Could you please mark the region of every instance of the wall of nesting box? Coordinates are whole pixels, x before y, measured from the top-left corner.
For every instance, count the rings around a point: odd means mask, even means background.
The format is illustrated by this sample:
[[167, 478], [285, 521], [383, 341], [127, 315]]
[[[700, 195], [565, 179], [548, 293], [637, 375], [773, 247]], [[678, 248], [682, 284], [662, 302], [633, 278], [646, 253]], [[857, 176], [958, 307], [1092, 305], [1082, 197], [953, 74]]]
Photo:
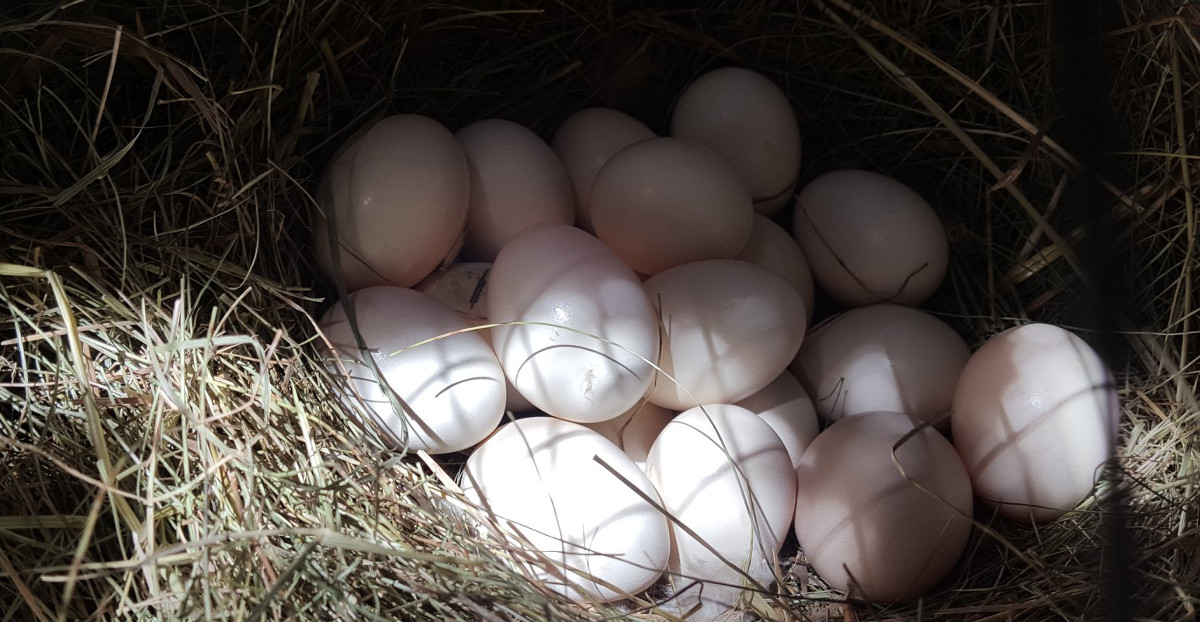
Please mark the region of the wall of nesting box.
[[[801, 181], [848, 165], [890, 173], [928, 197], [950, 230], [952, 264], [944, 286], [927, 305], [975, 345], [1026, 318], [1079, 328], [1113, 363], [1123, 404], [1118, 470], [1079, 511], [1033, 530], [979, 516], [974, 538], [954, 577], [920, 603], [898, 607], [844, 603], [797, 564], [787, 564], [787, 582], [754, 604], [762, 617], [1070, 619], [1127, 613], [1162, 621], [1194, 618], [1200, 569], [1197, 552], [1195, 303], [1197, 248], [1195, 205], [1200, 13], [1190, 6], [1145, 1], [1110, 7], [1093, 23], [1063, 3], [708, 2], [695, 9], [630, 3], [355, 3], [320, 0], [252, 4], [173, 0], [145, 10], [90, 4], [27, 3], [5, 10], [0, 35], [1, 297], [0, 464], [0, 604], [7, 619], [559, 619], [592, 619], [613, 612], [555, 601], [507, 567], [504, 556], [444, 508], [458, 463], [395, 454], [372, 432], [347, 423], [322, 363], [312, 320], [332, 294], [315, 280], [309, 213], [319, 174], [340, 142], [374, 118], [403, 111], [430, 115], [453, 129], [483, 117], [509, 117], [547, 137], [566, 115], [590, 104], [617, 107], [662, 131], [674, 96], [702, 71], [727, 64], [754, 68], [779, 83], [796, 107], [805, 144]], [[622, 608], [628, 619], [655, 619], [648, 602]], [[1101, 176], [1089, 194], [1086, 162]], [[1089, 27], [1096, 38], [1064, 43]]]

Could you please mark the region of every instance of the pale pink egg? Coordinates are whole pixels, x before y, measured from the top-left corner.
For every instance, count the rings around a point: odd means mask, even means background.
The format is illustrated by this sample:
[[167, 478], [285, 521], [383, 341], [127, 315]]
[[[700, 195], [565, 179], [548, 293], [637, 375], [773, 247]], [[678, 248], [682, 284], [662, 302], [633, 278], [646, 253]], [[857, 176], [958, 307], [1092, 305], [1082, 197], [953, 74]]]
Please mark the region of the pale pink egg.
[[551, 146], [561, 161], [571, 181], [574, 193], [577, 225], [587, 231], [593, 231], [590, 205], [590, 195], [593, 182], [600, 169], [616, 153], [635, 142], [656, 137], [655, 133], [632, 116], [611, 108], [596, 107], [577, 111], [565, 119], [556, 132], [551, 142]]
[[657, 362], [664, 372], [658, 375], [648, 399], [653, 403], [676, 410], [684, 410], [703, 403], [734, 403], [764, 388], [784, 371], [800, 347], [806, 324], [803, 302], [796, 290], [783, 278], [758, 265], [736, 260], [707, 260], [680, 265], [649, 278], [643, 285], [650, 299], [658, 310], [662, 325], [662, 347]]
[[677, 138], [654, 138], [635, 143], [617, 153], [601, 168], [593, 183], [590, 201], [595, 234], [637, 273], [651, 275], [681, 264], [708, 259], [731, 259], [741, 252], [750, 236], [754, 213], [749, 193], [729, 164], [714, 151], [697, 143]]
[[[456, 312], [416, 290], [388, 286], [365, 288], [349, 295], [355, 320], [366, 351], [361, 351], [343, 304], [334, 305], [319, 322], [334, 348], [338, 363], [330, 363], [330, 370], [339, 374], [344, 367], [349, 373], [344, 400], [360, 420], [376, 424], [386, 438], [402, 448], [438, 454], [463, 450], [485, 438], [501, 420], [505, 402], [504, 375], [494, 354], [479, 332], [465, 332], [449, 335], [468, 326]], [[395, 407], [380, 379], [399, 397]]]
[[578, 602], [617, 600], [648, 588], [666, 568], [670, 551], [670, 536], [667, 517], [656, 507], [662, 502], [648, 478], [621, 450], [601, 435], [578, 424], [550, 417], [532, 417], [505, 424], [470, 455], [459, 480], [467, 497], [488, 510], [496, 518], [481, 529], [497, 525], [511, 546], [535, 549], [553, 564], [529, 563], [526, 569], [549, 589]]
[[[325, 172], [318, 194], [321, 209], [314, 221], [317, 258], [323, 272], [331, 279], [343, 281], [348, 291], [379, 285], [412, 287], [441, 264], [452, 262], [463, 234], [470, 196], [470, 178], [466, 158], [459, 143], [445, 127], [426, 116], [403, 114], [383, 118], [350, 141]], [[335, 259], [329, 244], [331, 228], [327, 216], [332, 216], [339, 251]]]
[[1004, 517], [1023, 522], [1052, 520], [1074, 508], [1092, 492], [1102, 466], [1113, 450], [1120, 410], [1112, 376], [1100, 357], [1081, 338], [1055, 325], [1033, 323], [1006, 330], [990, 339], [967, 361], [954, 395], [951, 425], [954, 442], [972, 478], [977, 494]]
[[944, 431], [950, 427], [948, 418], [957, 382], [970, 355], [968, 346], [952, 327], [924, 311], [899, 305], [879, 304], [855, 308], [826, 320], [809, 332], [790, 368], [806, 386], [822, 419], [832, 421], [851, 414], [881, 410], [904, 412], [935, 424]]
[[659, 350], [658, 318], [637, 276], [613, 252], [583, 230], [563, 225], [540, 225], [523, 230], [505, 246], [495, 260], [489, 279], [488, 320], [501, 325], [493, 328], [493, 344], [507, 376], [518, 391], [540, 410], [571, 421], [592, 422], [614, 418], [634, 406], [645, 394], [654, 376], [652, 364]]
[[811, 320], [813, 314], [815, 297], [813, 279], [807, 260], [795, 240], [787, 231], [770, 219], [760, 214], [755, 214], [751, 235], [745, 246], [736, 259], [749, 262], [764, 267], [781, 276], [794, 286], [803, 299], [807, 319]]
[[765, 75], [743, 68], [727, 67], [711, 71], [700, 76], [680, 94], [671, 117], [671, 135], [699, 142], [715, 150], [730, 162], [752, 195], [757, 210], [768, 215], [777, 214], [792, 196], [800, 167], [801, 141], [798, 122], [792, 107], [783, 91]]
[[794, 527], [803, 554], [822, 579], [851, 597], [879, 602], [911, 602], [932, 589], [952, 570], [966, 547], [971, 528], [973, 503], [970, 479], [957, 453], [946, 438], [929, 427], [908, 437], [920, 422], [899, 412], [871, 412], [849, 416], [838, 421], [819, 434], [804, 453], [797, 468], [797, 490]]
[[491, 261], [505, 243], [524, 228], [538, 224], [574, 224], [575, 210], [570, 181], [560, 161], [553, 151], [541, 138], [525, 127], [505, 119], [486, 119], [469, 124], [458, 131], [455, 136], [463, 146], [470, 168], [470, 206], [466, 224], [464, 255], [476, 260]]
[[912, 306], [922, 303], [938, 288], [945, 274], [948, 260], [948, 242], [942, 222], [927, 201], [916, 192], [898, 181], [880, 174], [861, 170], [846, 169], [827, 173], [811, 181], [799, 193], [794, 213], [793, 234], [808, 260], [815, 282], [829, 295], [843, 304], [854, 306], [887, 302]]

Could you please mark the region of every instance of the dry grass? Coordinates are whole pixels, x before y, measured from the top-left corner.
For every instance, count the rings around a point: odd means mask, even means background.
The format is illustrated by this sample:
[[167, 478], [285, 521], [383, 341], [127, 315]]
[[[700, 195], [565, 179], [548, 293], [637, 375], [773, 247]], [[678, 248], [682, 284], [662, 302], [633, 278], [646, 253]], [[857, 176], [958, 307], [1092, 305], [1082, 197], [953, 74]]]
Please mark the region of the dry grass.
[[[886, 170], [933, 198], [951, 230], [955, 266], [933, 306], [975, 343], [1022, 318], [1083, 326], [1090, 297], [1078, 248], [1097, 212], [1116, 234], [1105, 242], [1128, 298], [1116, 301], [1125, 347], [1116, 360], [1124, 411], [1121, 456], [1130, 565], [1119, 569], [1134, 593], [1140, 618], [1176, 621], [1195, 620], [1200, 580], [1197, 380], [1197, 112], [1200, 106], [1200, 8], [1142, 0], [1107, 16], [1103, 44], [1113, 85], [1109, 133], [1116, 147], [1103, 201], [1082, 211], [1069, 201], [1077, 157], [1059, 143], [1047, 7], [1039, 3], [860, 3], [849, 0], [706, 2], [697, 10], [638, 8], [636, 3], [480, 3], [472, 8], [429, 2], [380, 3], [304, 0], [243, 4], [213, 0], [170, 0], [137, 11], [102, 2], [20, 3], [0, 9], [0, 581], [0, 620], [202, 619], [299, 620], [497, 620], [598, 618], [612, 612], [568, 606], [535, 590], [441, 506], [448, 489], [441, 466], [389, 452], [373, 433], [346, 423], [317, 354], [312, 321], [330, 292], [315, 282], [308, 237], [314, 180], [338, 143], [373, 117], [403, 111], [430, 114], [453, 128], [486, 116], [507, 116], [547, 135], [566, 114], [585, 105], [616, 105], [661, 130], [672, 96], [698, 71], [728, 63], [756, 67], [783, 85], [797, 105], [806, 139], [805, 177], [846, 164]], [[1114, 548], [1100, 504], [1089, 503], [1062, 521], [1026, 530], [985, 517], [954, 581], [919, 604], [897, 608], [833, 605], [797, 565], [781, 595], [756, 602], [761, 614], [868, 619], [1071, 619], [1103, 615], [1107, 601], [1097, 581]]]

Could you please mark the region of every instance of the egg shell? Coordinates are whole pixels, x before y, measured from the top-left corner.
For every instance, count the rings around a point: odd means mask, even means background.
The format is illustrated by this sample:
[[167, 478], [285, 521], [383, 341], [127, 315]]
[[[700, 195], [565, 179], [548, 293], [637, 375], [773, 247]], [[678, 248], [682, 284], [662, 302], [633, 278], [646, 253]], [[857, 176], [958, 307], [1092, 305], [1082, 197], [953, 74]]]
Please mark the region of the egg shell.
[[[343, 304], [334, 305], [319, 322], [342, 364], [350, 374], [348, 380], [363, 399], [361, 404], [348, 393], [345, 400], [360, 419], [374, 422], [392, 442], [411, 451], [424, 450], [434, 455], [467, 449], [487, 436], [500, 421], [505, 405], [504, 375], [496, 358], [485, 340], [476, 332], [460, 333], [404, 350], [410, 346], [467, 327], [466, 322], [452, 310], [416, 290], [381, 285], [357, 291], [349, 296], [360, 335], [386, 382], [409, 409], [402, 415], [396, 412], [359, 349]], [[338, 365], [330, 363], [331, 370], [340, 374]]]
[[672, 114], [670, 135], [702, 143], [721, 154], [736, 170], [753, 197], [770, 216], [785, 205], [777, 198], [789, 196], [789, 186], [793, 188], [800, 169], [801, 141], [799, 127], [794, 111], [785, 94], [773, 81], [761, 74], [744, 68], [726, 67], [707, 72], [696, 79], [680, 94]]
[[674, 266], [706, 259], [731, 259], [741, 252], [749, 238], [752, 227], [753, 207], [748, 191], [726, 161], [708, 147], [678, 138], [652, 138], [632, 144], [611, 157], [598, 172], [592, 186], [590, 206], [595, 234], [637, 273], [652, 275]]
[[576, 422], [594, 422], [614, 418], [632, 407], [645, 394], [655, 374], [651, 364], [660, 349], [657, 316], [637, 276], [597, 239], [576, 228], [563, 225], [539, 225], [525, 230], [512, 239], [496, 257], [489, 279], [488, 318], [492, 323], [535, 322], [544, 324], [515, 324], [493, 327], [493, 343], [509, 381], [536, 407], [552, 415]]
[[[771, 583], [779, 549], [790, 525], [795, 501], [796, 480], [787, 449], [768, 424], [753, 413], [741, 407], [717, 404], [694, 408], [677, 415], [660, 433], [647, 456], [646, 471], [669, 513], [693, 533], [672, 522], [673, 548], [668, 569], [674, 585], [680, 591], [672, 608], [685, 610], [698, 601], [710, 611], [730, 607], [736, 602], [744, 586], [752, 585], [751, 579], [764, 586]], [[694, 578], [707, 583], [685, 589]]]
[[646, 458], [654, 441], [662, 430], [674, 417], [677, 413], [642, 400], [632, 408], [616, 418], [601, 422], [582, 424], [599, 433], [622, 449], [639, 467], [644, 469]]
[[802, 384], [789, 371], [785, 371], [768, 385], [761, 390], [735, 404], [756, 414], [770, 425], [786, 446], [794, 468], [798, 465], [800, 457], [819, 432], [818, 418], [812, 401]]
[[970, 474], [978, 495], [1007, 519], [1025, 522], [1053, 520], [1077, 506], [1092, 492], [1100, 468], [1113, 450], [1119, 417], [1118, 399], [1111, 374], [1096, 352], [1077, 336], [1057, 326], [1035, 323], [1008, 329], [989, 339], [967, 362], [954, 393], [951, 425], [954, 442]]
[[806, 258], [794, 239], [785, 229], [761, 214], [755, 214], [751, 235], [745, 246], [736, 259], [756, 264], [781, 276], [794, 286], [803, 299], [807, 322], [813, 317], [815, 296], [813, 278]]
[[642, 285], [661, 316], [663, 339], [658, 364], [667, 375], [659, 374], [649, 398], [651, 402], [670, 409], [683, 410], [705, 403], [734, 403], [764, 388], [782, 372], [797, 352], [804, 337], [805, 313], [802, 299], [793, 287], [781, 277], [760, 266], [738, 260], [708, 260], [681, 265], [648, 278]]
[[569, 116], [562, 122], [551, 141], [551, 146], [561, 161], [570, 179], [574, 194], [577, 226], [588, 231], [593, 231], [590, 204], [590, 193], [596, 174], [611, 157], [625, 147], [642, 140], [657, 137], [653, 131], [637, 119], [616, 109], [601, 107], [595, 107], [577, 111]]
[[944, 277], [948, 260], [948, 243], [944, 227], [929, 203], [915, 191], [892, 178], [877, 173], [854, 169], [845, 169], [824, 174], [811, 181], [798, 195], [793, 224], [793, 234], [808, 260], [815, 282], [830, 296], [849, 307], [885, 302], [914, 306], [926, 300], [937, 289]]
[[539, 137], [526, 127], [508, 120], [492, 118], [474, 122], [460, 129], [455, 135], [463, 147], [470, 169], [470, 202], [463, 254], [474, 260], [491, 261], [507, 241], [522, 229], [535, 224], [574, 224], [575, 208], [570, 180], [554, 151]]
[[[822, 579], [854, 598], [886, 603], [912, 601], [934, 588], [954, 567], [966, 547], [971, 528], [972, 496], [970, 478], [950, 442], [930, 427], [901, 442], [920, 422], [902, 413], [878, 412], [847, 416], [821, 432], [804, 453], [797, 469], [797, 490], [794, 527], [803, 554]], [[892, 456], [904, 471], [898, 470]]]
[[813, 396], [818, 415], [825, 421], [833, 421], [850, 414], [880, 410], [903, 412], [934, 423], [943, 431], [949, 430], [949, 415], [957, 381], [971, 353], [965, 341], [945, 322], [921, 310], [893, 304], [876, 304], [853, 309], [828, 319], [810, 331], [790, 368]]
[[[661, 574], [670, 556], [670, 536], [667, 519], [656, 506], [661, 500], [646, 476], [620, 449], [599, 434], [580, 425], [550, 417], [531, 417], [506, 424], [477, 448], [468, 459], [459, 480], [467, 498], [486, 507], [507, 534], [515, 529], [558, 568], [529, 564], [534, 576], [559, 594], [577, 601], [612, 601], [647, 589]], [[604, 464], [621, 476], [616, 477]]]
[[[465, 154], [453, 135], [437, 121], [420, 115], [402, 114], [383, 118], [351, 141], [325, 171], [317, 196], [322, 210], [315, 216], [314, 229], [318, 262], [327, 278], [343, 281], [348, 292], [375, 285], [412, 287], [441, 264], [452, 261], [463, 233], [470, 196], [470, 177]], [[328, 214], [332, 214], [340, 251], [336, 270], [329, 242]]]

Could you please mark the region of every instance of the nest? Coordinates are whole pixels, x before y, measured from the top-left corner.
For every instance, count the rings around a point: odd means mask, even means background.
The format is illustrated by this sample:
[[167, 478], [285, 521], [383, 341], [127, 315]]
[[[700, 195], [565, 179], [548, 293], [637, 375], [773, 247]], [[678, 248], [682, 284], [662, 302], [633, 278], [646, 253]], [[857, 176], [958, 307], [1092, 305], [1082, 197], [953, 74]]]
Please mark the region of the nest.
[[[1200, 572], [1197, 484], [1197, 308], [1200, 9], [1149, 0], [1122, 3], [1093, 22], [1042, 3], [714, 0], [690, 9], [629, 2], [480, 2], [474, 7], [428, 2], [170, 0], [141, 10], [104, 2], [8, 3], [0, 20], [0, 557], [0, 620], [388, 620], [663, 619], [648, 600], [612, 608], [572, 605], [548, 594], [505, 563], [508, 555], [440, 508], [454, 493], [454, 463], [391, 452], [374, 431], [355, 426], [338, 404], [313, 320], [332, 297], [314, 275], [310, 217], [317, 177], [340, 142], [374, 118], [400, 112], [426, 113], [454, 129], [482, 117], [508, 117], [547, 137], [568, 113], [589, 105], [617, 106], [661, 132], [673, 97], [699, 72], [727, 64], [754, 68], [782, 85], [797, 109], [804, 138], [803, 180], [844, 165], [889, 172], [930, 198], [950, 230], [953, 262], [946, 283], [928, 307], [955, 326], [973, 346], [1017, 321], [1040, 320], [1079, 329], [1113, 362], [1123, 406], [1119, 454], [1094, 497], [1059, 521], [1027, 529], [980, 514], [971, 545], [951, 580], [916, 604], [892, 607], [843, 602], [794, 562], [776, 591], [753, 600], [762, 619], [1115, 619], [1194, 620]], [[1094, 92], [1065, 89], [1072, 61], [1057, 24], [1093, 26]], [[1079, 111], [1091, 109], [1095, 125], [1079, 130]]]

